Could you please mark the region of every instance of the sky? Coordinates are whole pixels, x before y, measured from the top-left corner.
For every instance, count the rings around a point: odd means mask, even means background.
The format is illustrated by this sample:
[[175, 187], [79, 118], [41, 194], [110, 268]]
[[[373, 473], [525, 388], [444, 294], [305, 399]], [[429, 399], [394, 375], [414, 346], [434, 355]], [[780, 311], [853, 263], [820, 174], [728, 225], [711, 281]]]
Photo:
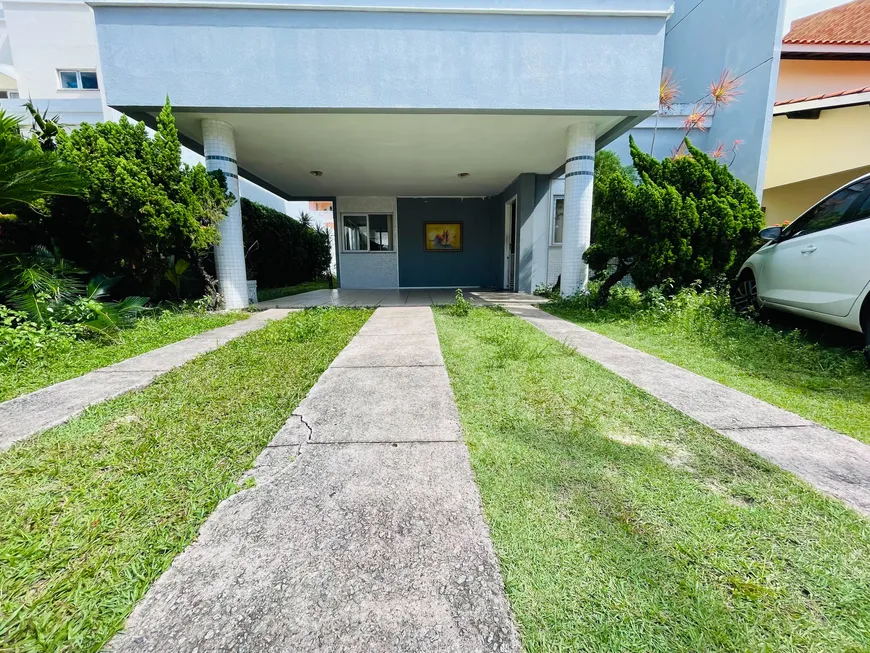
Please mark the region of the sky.
[[790, 23], [794, 20], [810, 14], [825, 10], [841, 4], [845, 4], [845, 0], [787, 0], [786, 11], [786, 32], [788, 31]]

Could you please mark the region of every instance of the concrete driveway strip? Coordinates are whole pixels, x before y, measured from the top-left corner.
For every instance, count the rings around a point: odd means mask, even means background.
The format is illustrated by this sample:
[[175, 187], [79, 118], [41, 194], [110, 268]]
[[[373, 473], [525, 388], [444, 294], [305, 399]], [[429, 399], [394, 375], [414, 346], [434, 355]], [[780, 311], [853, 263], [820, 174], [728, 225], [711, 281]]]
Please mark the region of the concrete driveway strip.
[[870, 515], [870, 446], [765, 402], [583, 328], [531, 306], [513, 305], [506, 309], [661, 400], [784, 469], [795, 474], [825, 493], [835, 496], [862, 513]]
[[431, 310], [427, 308], [379, 308], [364, 329], [336, 359], [258, 459], [251, 473], [257, 485], [224, 501], [204, 524], [197, 539], [152, 587], [108, 648], [114, 652], [255, 652], [266, 651], [347, 652], [519, 652], [521, 648], [483, 516], [448, 379], [440, 353]]
[[233, 339], [263, 327], [268, 320], [281, 319], [290, 312], [285, 309], [272, 309], [257, 313], [245, 320], [211, 330], [186, 339], [22, 396], [0, 403], [0, 450], [8, 449], [16, 442], [65, 422], [91, 406], [149, 385], [157, 377], [183, 364], [204, 353], [214, 350]]

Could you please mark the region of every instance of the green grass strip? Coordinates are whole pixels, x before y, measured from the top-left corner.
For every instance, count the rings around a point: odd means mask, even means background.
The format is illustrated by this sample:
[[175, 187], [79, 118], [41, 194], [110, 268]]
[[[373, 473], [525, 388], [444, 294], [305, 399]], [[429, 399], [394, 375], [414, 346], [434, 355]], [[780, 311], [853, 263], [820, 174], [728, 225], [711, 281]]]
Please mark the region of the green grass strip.
[[[848, 349], [816, 343], [797, 330], [784, 331], [704, 305], [704, 298], [696, 298], [685, 309], [662, 313], [631, 311], [624, 313], [606, 308], [597, 311], [545, 306], [545, 310], [657, 357], [870, 444], [870, 374], [859, 348]], [[854, 333], [856, 342], [862, 337]]]
[[327, 281], [317, 280], [302, 283], [298, 285], [279, 288], [261, 289], [257, 289], [258, 301], [262, 302], [270, 300], [317, 290], [329, 288]]
[[665, 405], [519, 319], [502, 312], [478, 308], [464, 319], [436, 309], [438, 332], [505, 584], [527, 652], [674, 653], [772, 651], [856, 652], [870, 650], [870, 522], [723, 437]]
[[161, 311], [158, 315], [141, 318], [133, 327], [121, 331], [111, 339], [82, 340], [70, 342], [67, 346], [54, 348], [32, 361], [25, 363], [0, 365], [0, 402], [53, 384], [76, 377], [91, 371], [184, 339], [191, 336], [247, 318], [248, 314], [239, 312], [217, 313], [201, 313]]
[[24, 442], [0, 456], [0, 650], [31, 651], [97, 651], [118, 629], [147, 588], [194, 539], [201, 524], [218, 503], [238, 490], [237, 482], [323, 372], [369, 317], [370, 311], [347, 309], [315, 309], [298, 313], [238, 339], [159, 378], [151, 387], [93, 408], [71, 422]]

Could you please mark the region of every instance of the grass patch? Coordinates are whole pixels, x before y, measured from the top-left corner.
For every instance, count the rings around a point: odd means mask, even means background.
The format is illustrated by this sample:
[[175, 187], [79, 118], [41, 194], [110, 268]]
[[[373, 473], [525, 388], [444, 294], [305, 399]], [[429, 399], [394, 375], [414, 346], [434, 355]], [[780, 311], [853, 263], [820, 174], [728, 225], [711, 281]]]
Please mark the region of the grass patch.
[[117, 631], [146, 589], [195, 537], [202, 522], [220, 501], [238, 490], [236, 483], [323, 372], [372, 312], [349, 309], [315, 309], [297, 313], [238, 339], [159, 378], [151, 387], [92, 408], [67, 424], [23, 442], [0, 457], [0, 650], [33, 651], [96, 651]]
[[297, 285], [279, 288], [265, 289], [257, 289], [258, 302], [262, 302], [293, 295], [323, 289], [328, 289], [328, 282], [324, 280], [317, 280], [302, 283]]
[[248, 317], [247, 313], [206, 313], [162, 311], [157, 314], [139, 319], [133, 327], [120, 331], [111, 339], [74, 340], [47, 349], [39, 356], [27, 361], [0, 363], [0, 402], [53, 384], [76, 377], [91, 371], [181, 340], [208, 330], [229, 324]]
[[[794, 322], [775, 314], [772, 326], [735, 315], [731, 310], [726, 297], [709, 293], [696, 294], [686, 290], [672, 299], [642, 297], [632, 289], [619, 289], [613, 299], [602, 309], [594, 310], [576, 301], [543, 305], [545, 310], [609, 337], [865, 442], [870, 444], [870, 374], [862, 354], [862, 335], [832, 328], [822, 331], [808, 332], [795, 329]], [[836, 341], [830, 336], [835, 329]]]
[[465, 319], [436, 309], [436, 323], [484, 508], [508, 593], [527, 652], [641, 652], [870, 651], [870, 523], [840, 504], [662, 403], [517, 318], [503, 312], [475, 307]]

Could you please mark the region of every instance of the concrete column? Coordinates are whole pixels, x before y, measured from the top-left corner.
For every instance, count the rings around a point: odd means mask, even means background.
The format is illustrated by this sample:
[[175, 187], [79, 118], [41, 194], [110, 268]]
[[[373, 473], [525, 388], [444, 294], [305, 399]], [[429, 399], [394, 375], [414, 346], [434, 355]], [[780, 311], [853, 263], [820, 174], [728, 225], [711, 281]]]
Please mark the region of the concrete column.
[[594, 124], [579, 123], [569, 126], [565, 179], [562, 257], [561, 292], [564, 297], [586, 290], [588, 279], [588, 267], [581, 258], [590, 244], [591, 232], [595, 149], [595, 128]]
[[220, 223], [221, 243], [215, 246], [215, 260], [220, 293], [223, 297], [227, 309], [245, 308], [249, 305], [242, 228], [239, 183], [233, 128], [229, 123], [215, 120], [205, 119], [201, 121], [204, 152], [207, 170], [221, 170], [225, 173], [228, 190], [236, 197], [235, 203], [229, 208], [227, 217]]

